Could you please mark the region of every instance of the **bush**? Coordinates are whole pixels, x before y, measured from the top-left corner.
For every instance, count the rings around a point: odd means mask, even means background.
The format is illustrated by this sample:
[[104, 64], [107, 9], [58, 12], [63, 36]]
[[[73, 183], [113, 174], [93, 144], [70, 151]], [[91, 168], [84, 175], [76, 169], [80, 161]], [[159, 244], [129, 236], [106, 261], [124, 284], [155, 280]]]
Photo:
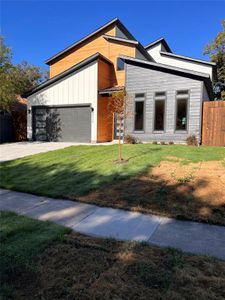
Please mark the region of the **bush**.
[[157, 145], [157, 141], [153, 141], [152, 144]]
[[127, 144], [137, 144], [138, 142], [136, 138], [134, 136], [130, 135], [126, 135], [125, 137], [124, 135], [124, 143]]
[[162, 145], [166, 145], [165, 141], [161, 141], [160, 144]]
[[174, 142], [173, 141], [169, 141], [169, 145], [174, 145]]
[[197, 139], [195, 135], [191, 135], [187, 137], [186, 141], [187, 145], [192, 146], [197, 146], [198, 144], [198, 143]]

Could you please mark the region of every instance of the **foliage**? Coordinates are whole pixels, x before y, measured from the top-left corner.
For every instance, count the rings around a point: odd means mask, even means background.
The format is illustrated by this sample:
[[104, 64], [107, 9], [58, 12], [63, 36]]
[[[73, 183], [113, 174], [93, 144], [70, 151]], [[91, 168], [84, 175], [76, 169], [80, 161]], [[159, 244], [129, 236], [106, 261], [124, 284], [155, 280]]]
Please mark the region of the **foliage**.
[[222, 31], [218, 33], [214, 40], [211, 42], [205, 47], [204, 54], [210, 54], [210, 59], [211, 61], [216, 63], [217, 69], [217, 79], [214, 84], [214, 89], [215, 99], [217, 100], [221, 100], [219, 99], [225, 100], [225, 20], [223, 20], [222, 23]]
[[192, 146], [197, 146], [198, 144], [198, 143], [197, 139], [195, 135], [191, 135], [187, 137], [186, 141], [187, 145]]
[[137, 144], [138, 142], [136, 138], [134, 136], [130, 135], [125, 135], [124, 138], [124, 143], [127, 144]]
[[0, 36], [0, 80], [1, 84], [0, 89], [0, 108], [4, 110], [8, 110], [9, 111], [16, 100], [17, 96], [21, 95], [41, 83], [41, 81], [47, 77], [47, 73], [39, 67], [32, 65], [25, 61], [23, 61], [19, 64], [15, 65], [12, 62], [12, 52], [11, 48], [7, 47], [5, 44], [3, 36]]

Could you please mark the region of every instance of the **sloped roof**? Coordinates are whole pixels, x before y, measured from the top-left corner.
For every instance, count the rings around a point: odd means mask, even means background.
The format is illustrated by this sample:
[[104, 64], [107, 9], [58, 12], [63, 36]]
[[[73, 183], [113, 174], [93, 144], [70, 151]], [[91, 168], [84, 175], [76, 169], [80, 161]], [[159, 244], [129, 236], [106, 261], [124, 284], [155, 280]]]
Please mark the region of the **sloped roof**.
[[109, 64], [112, 64], [112, 62], [101, 54], [97, 52], [97, 53], [91, 56], [77, 64], [73, 66], [67, 70], [57, 75], [52, 78], [47, 80], [28, 92], [24, 93], [23, 97], [25, 97], [25, 98], [39, 91], [56, 82], [68, 75], [74, 72], [96, 60], [99, 59], [103, 60]]
[[211, 80], [209, 75], [201, 72], [193, 71], [181, 68], [163, 64], [142, 60], [135, 58], [127, 56], [122, 56], [121, 54], [120, 58], [127, 62], [129, 62], [140, 66], [143, 67], [154, 69], [160, 71], [169, 73], [186, 77], [198, 80], [202, 80], [205, 84], [210, 97], [212, 97], [213, 93]]
[[169, 46], [165, 39], [165, 38], [162, 37], [152, 42], [143, 48], [145, 48], [147, 50], [151, 48], [160, 43], [162, 43], [165, 48], [167, 51], [167, 52], [172, 53], [172, 51]]
[[97, 29], [83, 38], [74, 43], [63, 50], [54, 55], [45, 61], [46, 64], [50, 64], [49, 63], [63, 54], [76, 46], [77, 46], [85, 41], [96, 34], [100, 32], [106, 28], [113, 24], [117, 25], [123, 32], [125, 32], [129, 39], [133, 40], [137, 40], [134, 37], [121, 22], [118, 18], [115, 18], [113, 19]]

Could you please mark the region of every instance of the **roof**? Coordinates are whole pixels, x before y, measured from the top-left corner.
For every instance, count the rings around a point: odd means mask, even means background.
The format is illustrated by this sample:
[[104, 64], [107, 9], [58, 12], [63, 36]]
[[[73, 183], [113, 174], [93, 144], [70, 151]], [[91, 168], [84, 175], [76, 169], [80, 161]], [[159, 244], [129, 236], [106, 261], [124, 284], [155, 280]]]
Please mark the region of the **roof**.
[[105, 95], [112, 94], [114, 92], [122, 91], [124, 90], [124, 86], [115, 86], [113, 87], [107, 88], [99, 91], [100, 96], [101, 95]]
[[63, 50], [54, 55], [45, 61], [46, 64], [48, 64], [53, 60], [57, 58], [69, 50], [79, 45], [84, 42], [91, 37], [100, 32], [106, 28], [113, 24], [117, 25], [123, 32], [125, 32], [128, 37], [132, 40], [136, 40], [134, 37], [121, 22], [118, 18], [115, 18], [113, 19], [97, 29], [83, 38], [74, 43]]
[[179, 55], [175, 54], [162, 51], [161, 50], [160, 54], [166, 56], [178, 58], [178, 59], [191, 61], [203, 64], [214, 66], [216, 66], [216, 63], [203, 60], [193, 58], [181, 55]]
[[167, 52], [172, 53], [172, 51], [164, 38], [162, 38], [164, 37], [160, 38], [151, 43], [144, 47], [146, 50], [151, 48], [160, 43], [162, 43], [165, 48], [167, 51]]
[[85, 66], [98, 59], [100, 59], [111, 65], [112, 63], [112, 62], [101, 54], [97, 52], [97, 53], [91, 56], [77, 64], [65, 71], [57, 75], [52, 78], [47, 80], [28, 92], [24, 93], [23, 97], [27, 97], [35, 93], [58, 81], [63, 78], [80, 69]]
[[212, 85], [211, 80], [209, 75], [201, 72], [193, 71], [177, 67], [152, 62], [138, 59], [132, 57], [126, 56], [122, 56], [121, 54], [120, 58], [127, 62], [130, 62], [137, 65], [148, 68], [161, 71], [190, 78], [204, 81], [205, 84], [210, 97], [213, 95]]
[[136, 40], [132, 40], [119, 37], [107, 35], [103, 35], [103, 37], [107, 40], [111, 40], [121, 42], [133, 44], [137, 45], [140, 43]]

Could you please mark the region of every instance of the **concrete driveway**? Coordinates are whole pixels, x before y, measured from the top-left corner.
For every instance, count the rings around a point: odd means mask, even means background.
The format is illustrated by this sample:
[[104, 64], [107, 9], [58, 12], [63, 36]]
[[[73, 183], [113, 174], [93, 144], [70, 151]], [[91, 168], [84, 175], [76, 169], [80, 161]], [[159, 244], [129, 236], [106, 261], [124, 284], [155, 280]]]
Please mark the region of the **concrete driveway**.
[[78, 145], [76, 143], [64, 142], [19, 142], [17, 143], [12, 143], [4, 144], [0, 145], [0, 162], [12, 160], [23, 157], [31, 155], [50, 151], [64, 148], [69, 146], [76, 145]]

